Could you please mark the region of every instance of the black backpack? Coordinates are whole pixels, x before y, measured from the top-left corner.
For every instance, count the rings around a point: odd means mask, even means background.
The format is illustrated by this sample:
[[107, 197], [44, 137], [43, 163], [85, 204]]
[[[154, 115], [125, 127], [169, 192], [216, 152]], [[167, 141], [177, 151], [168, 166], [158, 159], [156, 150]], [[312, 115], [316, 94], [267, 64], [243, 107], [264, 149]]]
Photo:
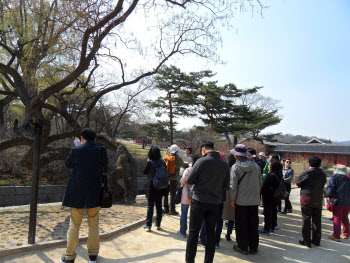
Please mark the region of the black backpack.
[[[285, 199], [288, 195], [289, 194], [286, 190], [286, 189], [283, 179], [281, 179], [279, 184], [277, 188], [275, 189], [274, 194], [275, 199], [280, 200], [285, 200]], [[274, 174], [276, 176], [277, 180], [279, 178]]]
[[155, 176], [154, 177], [152, 181], [153, 181], [153, 185], [156, 190], [166, 189], [168, 187], [169, 181], [169, 176], [167, 170], [166, 165], [161, 165], [161, 167], [157, 167], [156, 164], [152, 161], [156, 168]]

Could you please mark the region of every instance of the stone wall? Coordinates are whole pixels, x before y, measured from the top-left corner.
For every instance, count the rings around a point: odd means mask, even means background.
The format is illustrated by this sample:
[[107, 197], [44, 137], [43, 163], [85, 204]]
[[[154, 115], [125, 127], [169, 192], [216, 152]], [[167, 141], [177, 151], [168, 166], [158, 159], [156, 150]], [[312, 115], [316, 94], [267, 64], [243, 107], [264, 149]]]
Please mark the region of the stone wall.
[[[1, 207], [5, 206], [9, 206], [26, 205], [30, 204], [31, 194], [31, 187], [21, 186], [12, 186], [10, 187], [0, 187], [0, 205]], [[56, 186], [39, 186], [38, 203], [49, 203], [62, 201], [64, 193], [66, 186], [64, 185], [60, 185]]]
[[[31, 187], [21, 186], [11, 186], [9, 187], [0, 187], [0, 207], [9, 206], [27, 205], [30, 204], [31, 194]], [[39, 186], [38, 203], [45, 203], [62, 202], [66, 186], [64, 185], [59, 185], [55, 186]], [[147, 182], [147, 177], [138, 177], [138, 194], [144, 194], [145, 185]], [[123, 187], [124, 185], [124, 180], [117, 180]]]
[[[145, 186], [147, 182], [147, 177], [138, 177], [138, 195], [145, 194]], [[124, 181], [125, 180], [121, 179], [117, 181], [120, 185], [124, 187]]]

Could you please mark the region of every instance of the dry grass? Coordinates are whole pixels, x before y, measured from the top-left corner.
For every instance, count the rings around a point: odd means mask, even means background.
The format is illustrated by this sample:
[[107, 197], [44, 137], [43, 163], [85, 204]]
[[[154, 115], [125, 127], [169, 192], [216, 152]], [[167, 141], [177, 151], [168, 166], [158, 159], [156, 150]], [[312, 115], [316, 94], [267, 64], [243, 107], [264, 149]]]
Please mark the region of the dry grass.
[[[43, 205], [45, 206], [38, 206], [36, 236], [36, 243], [40, 242], [66, 239], [66, 235], [69, 225], [69, 221], [70, 217], [69, 208], [58, 205]], [[0, 248], [8, 248], [27, 244], [28, 236], [29, 212], [29, 207], [22, 207], [15, 209], [8, 209], [0, 210]], [[101, 209], [100, 214], [100, 234], [105, 233], [114, 229], [141, 219], [145, 219], [147, 209], [146, 200], [143, 199], [138, 201], [134, 204], [115, 204], [109, 209]], [[85, 212], [80, 231], [80, 236], [87, 236], [88, 232], [88, 227]]]
[[[294, 170], [293, 185], [295, 181], [295, 177], [298, 177], [301, 173], [309, 168], [309, 166], [308, 159], [300, 158], [295, 158], [297, 159], [293, 159], [292, 167]], [[326, 162], [322, 162], [322, 166], [321, 167], [323, 170], [327, 175], [327, 176], [331, 176], [333, 173], [335, 169], [335, 166], [330, 164]]]
[[[143, 171], [147, 162], [148, 157], [147, 156], [150, 148], [149, 146], [144, 149], [142, 149], [142, 145], [125, 142], [123, 141], [122, 143], [126, 146], [129, 152], [133, 157], [135, 160], [137, 164], [138, 170], [138, 177], [146, 176], [143, 173]], [[164, 156], [166, 152], [164, 149], [161, 149], [161, 156]]]
[[[150, 148], [149, 146], [144, 149], [142, 149], [142, 145], [138, 144], [129, 143], [125, 142], [122, 142], [127, 148], [130, 154], [136, 159], [140, 159], [147, 160], [147, 155]], [[161, 149], [161, 155], [163, 156], [166, 152], [164, 149]]]

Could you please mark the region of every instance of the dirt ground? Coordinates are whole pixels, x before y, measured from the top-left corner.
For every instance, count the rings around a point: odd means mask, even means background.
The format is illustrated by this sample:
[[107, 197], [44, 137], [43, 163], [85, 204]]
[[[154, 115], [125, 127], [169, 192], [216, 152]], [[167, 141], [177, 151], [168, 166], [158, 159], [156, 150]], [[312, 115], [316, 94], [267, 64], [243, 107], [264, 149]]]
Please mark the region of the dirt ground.
[[[220, 244], [220, 248], [216, 250], [214, 261], [215, 263], [250, 262], [263, 263], [261, 262], [276, 263], [282, 262], [293, 263], [341, 263], [350, 262], [350, 240], [341, 239], [341, 242], [336, 242], [329, 240], [327, 236], [332, 234], [333, 226], [329, 218], [332, 214], [326, 210], [323, 210], [322, 222], [322, 239], [320, 248], [314, 246], [310, 249], [299, 245], [297, 240], [301, 239], [301, 219], [299, 201], [299, 189], [292, 189], [292, 195], [293, 213], [279, 216], [278, 221], [279, 230], [269, 236], [260, 236], [259, 252], [255, 255], [243, 255], [231, 249], [235, 243], [235, 234], [232, 235], [233, 241], [229, 241], [225, 240], [226, 228], [223, 229], [222, 238]], [[176, 233], [179, 229], [179, 216], [173, 216], [165, 215], [162, 224], [162, 230], [158, 231], [153, 228], [151, 232], [146, 232], [139, 226], [101, 241], [101, 246], [98, 263], [159, 263], [157, 262], [183, 263], [185, 259], [186, 243], [186, 239], [179, 237]], [[65, 250], [65, 246], [57, 246], [57, 247], [38, 250], [0, 258], [0, 262], [13, 263], [25, 263], [38, 262], [50, 263], [59, 262], [59, 258]], [[86, 242], [80, 242], [77, 251], [76, 263], [88, 262]], [[204, 248], [198, 246], [196, 262], [204, 262]], [[260, 223], [260, 228], [262, 228], [263, 216], [259, 213]]]
[[[48, 241], [59, 240], [66, 239], [66, 234], [69, 227], [69, 221], [70, 217], [69, 208], [61, 206], [61, 202], [49, 205], [39, 205], [37, 215], [36, 243]], [[22, 206], [17, 208], [1, 208], [0, 213], [0, 248], [8, 248], [27, 244], [28, 238], [29, 210], [29, 206]], [[114, 205], [109, 209], [101, 209], [100, 214], [100, 233], [102, 234], [127, 224], [146, 218], [146, 200], [143, 198], [137, 200], [136, 204], [118, 204]], [[80, 231], [80, 236], [87, 236], [88, 230], [86, 215], [84, 212], [84, 217]]]

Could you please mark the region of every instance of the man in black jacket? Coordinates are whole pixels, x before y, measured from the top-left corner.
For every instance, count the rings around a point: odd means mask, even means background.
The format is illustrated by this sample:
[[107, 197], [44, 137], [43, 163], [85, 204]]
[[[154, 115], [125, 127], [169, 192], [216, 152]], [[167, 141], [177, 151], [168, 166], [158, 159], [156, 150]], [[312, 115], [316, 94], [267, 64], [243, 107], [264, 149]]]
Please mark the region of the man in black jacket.
[[213, 262], [215, 251], [215, 226], [220, 202], [222, 201], [222, 190], [228, 190], [230, 181], [229, 176], [230, 172], [228, 164], [220, 158], [220, 154], [214, 150], [214, 142], [206, 142], [201, 145], [202, 157], [196, 162], [187, 178], [186, 183], [190, 185], [194, 185], [191, 205], [189, 229], [189, 233], [186, 250], [186, 263], [194, 263], [197, 250], [198, 237], [201, 226], [203, 220], [205, 220], [206, 234], [205, 263], [209, 263]]
[[67, 248], [65, 253], [61, 258], [61, 263], [74, 263], [76, 255], [75, 251], [79, 243], [79, 231], [84, 210], [86, 211], [89, 229], [87, 244], [88, 253], [90, 262], [96, 262], [97, 257], [99, 250], [99, 228], [98, 224], [99, 220], [100, 200], [100, 196], [102, 184], [102, 173], [107, 170], [108, 160], [106, 148], [99, 146], [95, 143], [96, 133], [92, 130], [87, 128], [82, 130], [81, 135], [82, 145], [71, 149], [70, 153], [65, 162], [66, 167], [74, 169], [71, 175], [67, 186], [62, 205], [70, 208], [70, 225], [67, 234]]
[[[299, 177], [297, 177], [295, 181], [297, 186], [301, 188], [300, 192], [300, 196], [301, 210], [303, 223], [302, 228], [302, 232], [303, 240], [300, 240], [299, 243], [304, 246], [311, 248], [311, 243], [317, 246], [321, 245], [320, 244], [321, 238], [321, 224], [322, 208], [323, 192], [324, 186], [326, 182], [326, 176], [324, 172], [320, 168], [322, 162], [320, 158], [315, 156], [309, 157], [309, 162], [310, 168], [307, 170], [301, 173]], [[313, 226], [312, 231], [312, 239], [311, 236], [311, 225]]]
[[260, 152], [258, 157], [257, 160], [254, 161], [259, 165], [261, 172], [262, 175], [263, 173], [263, 171], [267, 162], [265, 160], [266, 156], [264, 152]]

